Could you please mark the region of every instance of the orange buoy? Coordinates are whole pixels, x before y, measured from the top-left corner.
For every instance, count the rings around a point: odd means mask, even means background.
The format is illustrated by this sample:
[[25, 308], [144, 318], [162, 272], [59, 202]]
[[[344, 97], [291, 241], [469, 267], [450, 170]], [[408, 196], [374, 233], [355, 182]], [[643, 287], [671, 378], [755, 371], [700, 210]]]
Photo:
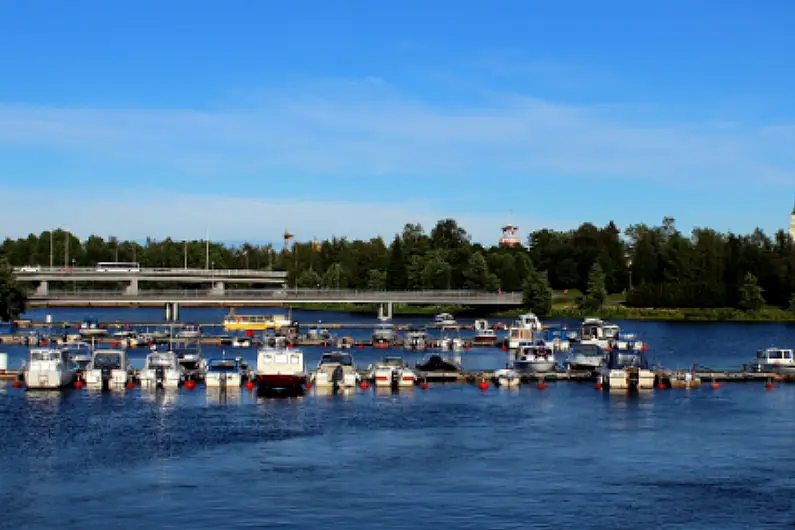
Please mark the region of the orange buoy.
[[484, 391], [488, 389], [489, 387], [489, 383], [482, 379], [478, 386], [480, 390]]
[[600, 390], [604, 387], [603, 386], [601, 382], [597, 382], [594, 386], [594, 387], [596, 390]]
[[135, 385], [133, 381], [128, 381], [125, 386], [126, 386], [127, 389], [133, 389]]
[[81, 379], [80, 381], [79, 379], [75, 381], [73, 386], [79, 389], [83, 387], [83, 383]]
[[307, 382], [308, 383], [305, 383], [304, 387], [306, 390], [310, 390], [312, 388], [312, 384]]
[[427, 382], [423, 382], [422, 384], [421, 382], [420, 388], [424, 390], [428, 389], [429, 386]]
[[660, 382], [659, 384], [658, 382], [657, 388], [661, 390], [666, 389], [666, 385], [662, 382]]
[[716, 381], [713, 380], [712, 385], [711, 383], [711, 388], [714, 389], [718, 389], [720, 388], [720, 384]]
[[367, 381], [363, 381], [365, 380], [361, 381], [359, 385], [362, 390], [367, 389], [369, 385], [368, 385]]
[[255, 385], [254, 385], [253, 381], [249, 380], [245, 382], [245, 388], [248, 390], [253, 390]]
[[187, 380], [184, 385], [187, 389], [191, 390], [195, 388], [195, 382], [192, 380]]
[[16, 381], [13, 381], [11, 386], [15, 388], [20, 388], [21, 386], [21, 382], [18, 380], [14, 380]]
[[546, 388], [545, 382], [541, 381], [537, 384], [537, 389], [542, 390]]

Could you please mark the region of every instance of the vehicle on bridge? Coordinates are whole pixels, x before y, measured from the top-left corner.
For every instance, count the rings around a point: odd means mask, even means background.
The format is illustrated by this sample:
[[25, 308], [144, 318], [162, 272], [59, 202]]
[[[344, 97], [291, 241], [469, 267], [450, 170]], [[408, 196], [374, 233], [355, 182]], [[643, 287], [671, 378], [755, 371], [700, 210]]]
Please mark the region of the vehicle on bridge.
[[135, 273], [140, 272], [141, 268], [139, 263], [131, 262], [101, 262], [96, 264], [95, 270], [98, 272], [124, 272]]

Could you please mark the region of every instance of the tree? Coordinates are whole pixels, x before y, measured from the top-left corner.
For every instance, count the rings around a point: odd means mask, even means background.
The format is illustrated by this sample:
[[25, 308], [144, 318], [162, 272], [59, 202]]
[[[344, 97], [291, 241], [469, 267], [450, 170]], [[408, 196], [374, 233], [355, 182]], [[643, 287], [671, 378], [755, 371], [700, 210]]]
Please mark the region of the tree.
[[406, 289], [408, 280], [405, 260], [403, 250], [403, 244], [399, 236], [395, 236], [390, 248], [389, 262], [386, 274], [386, 288], [391, 291]]
[[333, 263], [326, 271], [322, 277], [322, 286], [327, 289], [336, 289], [343, 288], [347, 286], [345, 274], [342, 267], [339, 263]]
[[490, 276], [487, 262], [482, 253], [476, 252], [469, 257], [467, 268], [463, 271], [464, 281], [464, 288], [474, 290], [487, 290], [490, 282]]
[[587, 289], [586, 293], [581, 302], [581, 308], [588, 311], [597, 311], [602, 308], [607, 297], [607, 292], [605, 284], [605, 274], [597, 261], [591, 268], [588, 276]]
[[322, 279], [318, 273], [311, 266], [309, 269], [301, 273], [298, 278], [298, 286], [304, 288], [316, 288], [322, 283]]
[[757, 278], [753, 273], [747, 272], [744, 277], [743, 284], [740, 288], [739, 297], [739, 304], [742, 309], [749, 312], [754, 312], [763, 308], [766, 302], [763, 296], [764, 289], [759, 286]]
[[26, 295], [24, 291], [18, 284], [13, 274], [13, 270], [6, 259], [0, 259], [0, 321], [10, 321], [15, 319], [26, 310]]
[[540, 317], [546, 316], [551, 312], [553, 294], [546, 271], [536, 271], [533, 267], [523, 282], [523, 305], [529, 310]]
[[426, 289], [446, 289], [450, 286], [451, 268], [446, 260], [444, 251], [436, 250], [429, 253], [422, 271], [422, 286]]
[[375, 291], [384, 291], [387, 287], [387, 272], [376, 269], [371, 269], [368, 274], [368, 278], [367, 289]]

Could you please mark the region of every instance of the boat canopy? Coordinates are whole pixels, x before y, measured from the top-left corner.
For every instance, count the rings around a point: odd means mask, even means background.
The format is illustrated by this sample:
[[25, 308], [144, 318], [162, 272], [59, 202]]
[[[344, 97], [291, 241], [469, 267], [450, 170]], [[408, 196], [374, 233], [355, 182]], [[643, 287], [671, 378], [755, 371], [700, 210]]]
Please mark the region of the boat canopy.
[[125, 353], [121, 351], [98, 351], [94, 353], [92, 360], [93, 369], [123, 369]]
[[399, 356], [385, 356], [382, 361], [382, 364], [393, 366], [403, 366], [404, 362], [403, 358]]
[[320, 360], [320, 364], [331, 364], [336, 363], [340, 364], [344, 366], [353, 366], [353, 360], [351, 355], [345, 353], [338, 352], [334, 353], [324, 353]]
[[58, 350], [40, 349], [33, 349], [35, 350], [30, 350], [29, 355], [30, 361], [61, 361], [63, 358], [64, 352]]
[[609, 352], [608, 361], [608, 367], [612, 369], [635, 368], [648, 369], [648, 365], [647, 361], [641, 352], [629, 352], [617, 350], [613, 350]]
[[768, 349], [757, 351], [757, 358], [762, 359], [787, 360], [793, 359], [793, 351], [788, 349], [768, 348]]
[[592, 356], [597, 357], [595, 356], [604, 357], [606, 352], [596, 344], [584, 343], [575, 343], [570, 346], [571, 353], [577, 355]]
[[208, 371], [213, 372], [235, 372], [239, 371], [239, 363], [236, 359], [226, 358], [221, 358], [217, 359], [211, 359], [208, 364]]
[[156, 353], [154, 354], [150, 354], [147, 359], [147, 368], [173, 367], [176, 365], [176, 360], [174, 356], [170, 354], [166, 353]]

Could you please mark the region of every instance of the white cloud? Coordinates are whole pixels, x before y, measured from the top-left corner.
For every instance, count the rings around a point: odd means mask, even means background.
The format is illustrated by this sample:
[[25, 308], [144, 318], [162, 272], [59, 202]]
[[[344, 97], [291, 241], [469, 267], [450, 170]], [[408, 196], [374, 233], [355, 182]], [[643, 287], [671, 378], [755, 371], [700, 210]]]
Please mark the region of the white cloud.
[[319, 174], [350, 178], [389, 174], [452, 177], [471, 183], [484, 174], [544, 175], [559, 174], [589, 178], [607, 176], [685, 184], [766, 182], [790, 185], [795, 179], [795, 152], [791, 151], [792, 126], [761, 127], [736, 123], [670, 123], [663, 108], [656, 109], [657, 121], [648, 108], [609, 106], [582, 107], [518, 96], [501, 96], [486, 104], [439, 106], [405, 95], [381, 79], [367, 78], [362, 82], [331, 83], [264, 94], [255, 104], [211, 110], [171, 109], [100, 109], [35, 107], [23, 105], [0, 105], [0, 147], [22, 145], [55, 149], [75, 154], [109, 157], [128, 164], [144, 164], [199, 175], [223, 175], [287, 170], [294, 174]]

